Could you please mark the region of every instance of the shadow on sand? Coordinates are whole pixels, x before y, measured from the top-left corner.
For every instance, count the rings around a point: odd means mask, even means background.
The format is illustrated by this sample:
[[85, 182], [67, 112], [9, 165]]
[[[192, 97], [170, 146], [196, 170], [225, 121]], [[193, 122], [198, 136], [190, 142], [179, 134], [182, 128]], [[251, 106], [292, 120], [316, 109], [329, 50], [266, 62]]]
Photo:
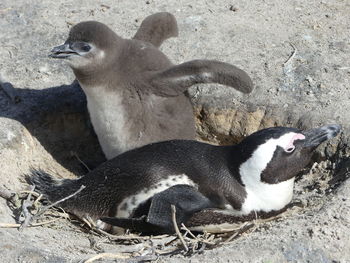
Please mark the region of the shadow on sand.
[[0, 117], [16, 120], [22, 124], [41, 144], [53, 157], [56, 161], [69, 170], [77, 174], [86, 173], [73, 153], [75, 153], [83, 160], [94, 166], [106, 160], [102, 152], [97, 139], [90, 122], [86, 106], [86, 98], [78, 83], [76, 81], [69, 85], [64, 85], [41, 90], [25, 89], [14, 88], [10, 83], [1, 83], [1, 87], [5, 88], [0, 89]]

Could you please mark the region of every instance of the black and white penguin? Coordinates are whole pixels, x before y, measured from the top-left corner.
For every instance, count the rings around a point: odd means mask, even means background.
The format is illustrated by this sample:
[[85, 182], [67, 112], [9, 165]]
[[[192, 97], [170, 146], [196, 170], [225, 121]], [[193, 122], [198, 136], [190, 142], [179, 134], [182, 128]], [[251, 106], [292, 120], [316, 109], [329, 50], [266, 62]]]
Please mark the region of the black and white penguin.
[[185, 223], [195, 213], [207, 208], [216, 208], [237, 216], [244, 216], [254, 213], [266, 213], [283, 209], [292, 199], [295, 176], [308, 165], [315, 149], [319, 144], [336, 136], [340, 130], [339, 125], [330, 125], [305, 131], [292, 128], [278, 127], [261, 130], [245, 138], [241, 143], [231, 146], [216, 146], [189, 140], [175, 140], [151, 144], [124, 153], [104, 163], [83, 177], [76, 179], [55, 179], [44, 172], [35, 172], [30, 179], [37, 189], [52, 203], [77, 191], [83, 184], [86, 188], [59, 206], [81, 218], [102, 219], [103, 222], [120, 227], [129, 228], [146, 233], [170, 233], [174, 231], [171, 216], [171, 205], [175, 205], [178, 224]]
[[251, 79], [244, 71], [230, 64], [212, 60], [194, 60], [177, 65], [173, 65], [169, 59], [158, 48], [166, 38], [177, 36], [178, 31], [175, 17], [167, 12], [154, 14], [145, 19], [133, 39], [124, 39], [120, 37], [104, 24], [94, 21], [82, 22], [71, 28], [68, 38], [63, 45], [55, 47], [51, 52], [50, 57], [64, 59], [70, 65], [87, 98], [87, 105], [91, 120], [103, 151], [108, 159], [128, 150], [154, 142], [175, 139], [195, 139], [195, 125], [192, 106], [186, 94], [187, 89], [197, 83], [218, 83], [232, 87], [244, 93], [252, 92], [253, 86]]

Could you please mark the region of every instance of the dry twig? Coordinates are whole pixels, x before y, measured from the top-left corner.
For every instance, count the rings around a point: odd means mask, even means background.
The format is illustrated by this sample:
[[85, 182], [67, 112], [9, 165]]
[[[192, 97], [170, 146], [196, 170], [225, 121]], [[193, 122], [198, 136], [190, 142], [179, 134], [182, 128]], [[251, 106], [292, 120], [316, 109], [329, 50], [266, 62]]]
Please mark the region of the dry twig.
[[143, 241], [155, 239], [161, 239], [167, 237], [169, 237], [169, 235], [148, 236], [140, 236], [132, 234], [126, 235], [114, 235], [102, 230], [97, 228], [93, 228], [94, 231], [102, 235], [106, 236], [112, 241], [123, 241], [136, 240]]
[[175, 231], [181, 242], [183, 246], [185, 251], [188, 252], [188, 250], [189, 250], [187, 245], [186, 244], [184, 239], [178, 227], [176, 220], [176, 209], [174, 205], [171, 205], [172, 219], [172, 220], [174, 227]]
[[12, 204], [17, 208], [21, 207], [20, 206], [20, 203], [19, 198], [17, 194], [13, 192], [11, 192], [3, 187], [0, 186], [0, 197], [4, 198], [6, 200]]
[[199, 242], [209, 245], [216, 245], [216, 243], [211, 242], [202, 238], [198, 238], [200, 237], [194, 235], [183, 223], [181, 226], [181, 229], [186, 231], [190, 236], [198, 242]]
[[25, 190], [18, 192], [21, 194], [31, 194], [36, 197], [39, 197], [40, 194], [34, 191]]
[[289, 44], [292, 46], [293, 50], [292, 54], [291, 54], [287, 60], [283, 63], [283, 66], [285, 66], [291, 62], [294, 58], [297, 52], [297, 50], [295, 46], [291, 43]]
[[127, 253], [129, 254], [115, 253], [102, 253], [97, 255], [96, 255], [92, 257], [85, 261], [83, 262], [86, 263], [90, 263], [103, 258], [114, 259], [127, 259], [131, 258], [131, 254]]
[[35, 208], [39, 207], [38, 206], [39, 201], [40, 201], [43, 196], [42, 194], [38, 194], [40, 195], [36, 197], [38, 198], [34, 201], [33, 206]]
[[[24, 200], [22, 204], [22, 214], [23, 214], [25, 219], [24, 220], [20, 226], [19, 230], [22, 231], [25, 227], [29, 226], [32, 221], [32, 217], [33, 217], [31, 213], [30, 213], [28, 209], [33, 206], [33, 202], [31, 199], [32, 195], [33, 194], [29, 193], [27, 197], [28, 198]], [[34, 191], [35, 187], [36, 186], [31, 186], [31, 188], [30, 192], [32, 192]]]
[[179, 248], [175, 247], [170, 248], [161, 250], [157, 249], [154, 251], [159, 255], [167, 255], [172, 254], [177, 251], [179, 251]]
[[[94, 256], [83, 262], [85, 263], [89, 263], [93, 262], [97, 260], [104, 259], [131, 259], [131, 262], [139, 262], [152, 261], [157, 259], [157, 256], [152, 253], [153, 254], [146, 254], [140, 253], [144, 250], [140, 250], [142, 251], [132, 253], [127, 252], [117, 253], [102, 253]], [[136, 253], [137, 255], [138, 256], [133, 255]]]
[[[57, 219], [54, 219], [46, 221], [36, 223], [32, 223], [26, 227], [35, 227], [43, 225], [52, 223], [58, 220], [59, 220], [59, 218], [55, 218]], [[3, 223], [0, 223], [0, 228], [17, 228], [22, 226], [22, 224]]]
[[76, 195], [84, 189], [86, 188], [83, 184], [77, 191], [72, 194], [57, 201], [49, 205], [42, 208], [33, 218], [34, 219], [36, 219], [43, 214], [49, 209], [71, 198]]
[[[224, 243], [228, 243], [230, 242], [240, 234], [244, 232], [244, 231], [248, 229], [245, 227], [249, 224], [249, 222], [245, 222], [238, 230], [237, 228], [237, 231], [232, 234], [229, 238], [224, 241]], [[252, 225], [255, 225], [255, 223], [251, 224], [250, 223], [248, 230]]]
[[88, 165], [83, 162], [80, 158], [76, 152], [72, 152], [73, 156], [85, 167], [88, 172], [92, 171], [91, 170], [88, 166]]

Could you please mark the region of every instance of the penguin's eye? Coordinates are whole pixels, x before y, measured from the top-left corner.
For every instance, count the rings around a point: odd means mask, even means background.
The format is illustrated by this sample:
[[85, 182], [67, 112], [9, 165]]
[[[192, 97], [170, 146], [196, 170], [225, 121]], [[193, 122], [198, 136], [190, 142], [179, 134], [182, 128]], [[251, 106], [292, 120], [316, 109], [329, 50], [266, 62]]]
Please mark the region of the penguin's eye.
[[295, 150], [295, 146], [292, 146], [288, 147], [286, 150], [285, 148], [285, 152], [290, 153], [291, 153]]

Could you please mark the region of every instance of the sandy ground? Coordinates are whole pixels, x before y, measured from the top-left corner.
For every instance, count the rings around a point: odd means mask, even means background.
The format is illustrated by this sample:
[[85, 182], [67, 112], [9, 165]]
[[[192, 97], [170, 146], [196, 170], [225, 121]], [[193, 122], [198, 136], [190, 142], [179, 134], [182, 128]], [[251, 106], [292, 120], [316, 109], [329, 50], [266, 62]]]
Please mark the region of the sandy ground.
[[[123, 37], [130, 38], [135, 33], [143, 18], [158, 11], [168, 11], [176, 16], [179, 26], [180, 36], [165, 42], [161, 49], [176, 63], [198, 58], [216, 59], [231, 63], [240, 67], [250, 74], [255, 84], [255, 91], [248, 95], [242, 95], [233, 90], [217, 85], [194, 86], [190, 91], [195, 107], [205, 109], [208, 116], [220, 116], [212, 113], [224, 109], [226, 115], [223, 122], [216, 120], [215, 124], [201, 132], [232, 136], [243, 135], [263, 126], [263, 120], [270, 119], [267, 123], [306, 127], [330, 123], [342, 123], [344, 132], [339, 142], [322, 149], [319, 159], [332, 158], [325, 166], [317, 166], [296, 183], [295, 198], [303, 201], [305, 208], [277, 220], [259, 226], [252, 232], [244, 234], [232, 243], [190, 257], [176, 256], [159, 258], [159, 262], [350, 262], [350, 184], [348, 179], [330, 192], [328, 181], [335, 178], [343, 179], [349, 176], [349, 151], [350, 95], [349, 86], [350, 72], [349, 57], [350, 1], [227, 1], [187, 0], [169, 1], [130, 1], [126, 0], [114, 1], [17, 1], [1, 0], [0, 5], [0, 75], [2, 80], [15, 86], [13, 101], [0, 89], [0, 185], [18, 191], [26, 187], [22, 177], [29, 167], [41, 167], [60, 176], [71, 176], [82, 173], [72, 152], [77, 152], [86, 159], [92, 151], [96, 152], [97, 142], [87, 122], [84, 97], [75, 85], [70, 85], [75, 79], [68, 67], [61, 62], [47, 58], [50, 49], [64, 41], [71, 25], [84, 20], [97, 20], [107, 24]], [[124, 251], [126, 247], [107, 242], [102, 238], [94, 237], [101, 245], [101, 250], [94, 249], [89, 240], [92, 234], [82, 232], [80, 227], [64, 220], [54, 225], [28, 229], [21, 232], [15, 229], [0, 229], [0, 253], [3, 262], [77, 262], [102, 251]], [[243, 131], [223, 128], [227, 116], [238, 109], [255, 120], [257, 115], [259, 124]], [[13, 214], [4, 201], [0, 198], [0, 222], [14, 223]], [[101, 160], [101, 153], [97, 152], [93, 158]]]

